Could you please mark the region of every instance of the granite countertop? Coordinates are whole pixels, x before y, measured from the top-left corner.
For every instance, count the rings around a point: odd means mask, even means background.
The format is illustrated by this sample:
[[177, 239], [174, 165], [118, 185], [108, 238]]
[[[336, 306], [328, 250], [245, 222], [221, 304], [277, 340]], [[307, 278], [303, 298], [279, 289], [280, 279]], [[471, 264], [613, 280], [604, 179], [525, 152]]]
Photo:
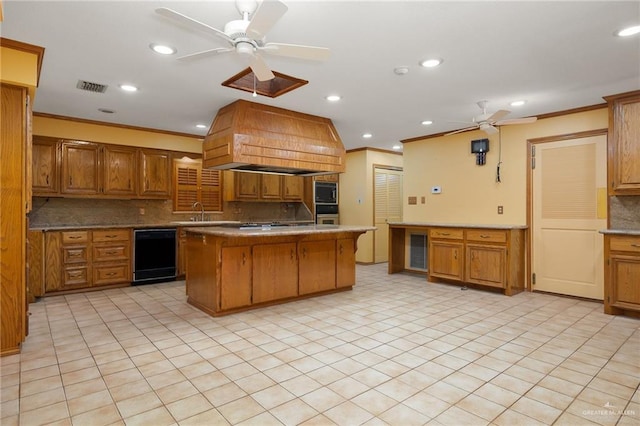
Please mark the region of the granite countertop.
[[388, 225], [391, 226], [405, 226], [428, 227], [436, 227], [457, 228], [492, 229], [501, 229], [499, 230], [508, 229], [526, 229], [529, 227], [525, 225], [511, 225], [507, 224], [503, 225], [495, 224], [465, 224], [459, 223], [455, 224], [451, 223], [427, 222], [389, 222]]
[[606, 230], [602, 230], [598, 231], [602, 234], [621, 235], [629, 235], [640, 236], [640, 230], [633, 230], [613, 229], [604, 229]]
[[173, 222], [152, 223], [106, 224], [82, 225], [42, 225], [30, 227], [28, 231], [56, 231], [73, 230], [96, 229], [108, 229], [129, 228], [142, 229], [165, 228], [174, 228], [197, 224], [201, 227], [212, 226], [238, 225], [242, 222], [236, 221], [207, 221], [203, 222], [185, 221], [177, 221]]
[[364, 232], [377, 229], [372, 226], [323, 225], [309, 224], [311, 225], [287, 226], [261, 226], [244, 228], [236, 227], [190, 227], [186, 228], [186, 233], [192, 233], [228, 237], [249, 236], [262, 236], [266, 235], [273, 236], [299, 235], [325, 233], [348, 232]]

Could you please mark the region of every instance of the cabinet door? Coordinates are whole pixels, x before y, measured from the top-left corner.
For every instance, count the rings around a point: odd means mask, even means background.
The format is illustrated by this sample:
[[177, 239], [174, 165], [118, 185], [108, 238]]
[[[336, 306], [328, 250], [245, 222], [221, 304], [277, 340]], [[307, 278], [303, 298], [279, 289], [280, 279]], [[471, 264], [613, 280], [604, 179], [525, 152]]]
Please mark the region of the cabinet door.
[[237, 247], [223, 247], [221, 255], [222, 259], [221, 266], [221, 297], [220, 308], [223, 310], [251, 305], [251, 275], [252, 269], [251, 246], [239, 246]]
[[355, 285], [356, 276], [355, 271], [355, 243], [354, 239], [337, 239], [336, 281], [336, 285], [338, 288], [343, 287], [347, 287]]
[[331, 290], [336, 288], [336, 244], [335, 240], [324, 240], [322, 241], [310, 241], [300, 242], [298, 247], [299, 265], [299, 295]]
[[173, 198], [173, 207], [174, 211], [193, 211], [193, 205], [198, 199], [198, 179], [202, 163], [198, 160], [174, 160], [174, 169], [173, 176], [175, 192]]
[[258, 200], [260, 196], [260, 175], [256, 173], [233, 172], [234, 174], [234, 194], [236, 199], [245, 200]]
[[140, 179], [139, 191], [139, 195], [144, 198], [152, 198], [169, 199], [171, 196], [171, 154], [165, 151], [142, 149], [140, 151], [140, 171], [139, 175]]
[[462, 281], [464, 269], [463, 268], [463, 243], [459, 243], [446, 241], [431, 240], [429, 244], [429, 277], [434, 277]]
[[261, 198], [267, 200], [282, 200], [281, 191], [281, 176], [268, 174], [264, 174], [260, 176], [261, 180]]
[[640, 96], [640, 92], [632, 96], [615, 99], [610, 105], [610, 119], [609, 146], [610, 158], [609, 165], [610, 195], [640, 195], [640, 142]]
[[45, 256], [44, 249], [44, 232], [40, 231], [28, 231], [27, 260], [28, 265], [27, 270], [27, 295], [29, 302], [33, 302], [36, 297], [40, 297], [44, 295], [45, 289], [44, 285], [45, 281], [44, 272], [45, 272], [44, 265]]
[[284, 176], [283, 181], [282, 198], [287, 201], [301, 201], [303, 198], [304, 178], [299, 176]]
[[505, 288], [506, 282], [505, 278], [506, 266], [506, 248], [502, 246], [494, 246], [467, 244], [466, 251], [466, 281], [470, 283], [474, 283], [496, 287]]
[[107, 146], [103, 146], [103, 153], [104, 175], [103, 190], [104, 194], [109, 195], [117, 195], [122, 196], [135, 197], [137, 193], [136, 187], [137, 167], [137, 150], [129, 147]]
[[99, 194], [100, 190], [99, 161], [99, 145], [92, 143], [63, 142], [61, 147], [62, 161], [62, 183], [61, 192], [65, 194], [88, 195], [94, 195]]
[[253, 303], [258, 303], [298, 296], [298, 275], [296, 243], [283, 243], [281, 244], [273, 244], [257, 245], [253, 247]]
[[177, 276], [181, 277], [186, 274], [186, 247], [187, 241], [185, 228], [179, 227], [177, 229], [178, 242], [177, 243], [178, 252], [177, 250]]
[[221, 178], [222, 174], [219, 170], [201, 169], [200, 171], [199, 188], [199, 200], [204, 207], [205, 211], [222, 211], [222, 187]]
[[62, 232], [45, 232], [45, 292], [50, 292], [59, 290], [62, 280]]
[[640, 277], [640, 256], [636, 255], [629, 255], [615, 254], [610, 256], [610, 270], [608, 300], [605, 300], [605, 306], [609, 305], [618, 308], [629, 310], [640, 311], [640, 282], [638, 277]]
[[32, 147], [32, 183], [33, 195], [50, 195], [59, 193], [59, 164], [57, 159], [58, 147], [58, 141], [54, 139], [34, 137]]

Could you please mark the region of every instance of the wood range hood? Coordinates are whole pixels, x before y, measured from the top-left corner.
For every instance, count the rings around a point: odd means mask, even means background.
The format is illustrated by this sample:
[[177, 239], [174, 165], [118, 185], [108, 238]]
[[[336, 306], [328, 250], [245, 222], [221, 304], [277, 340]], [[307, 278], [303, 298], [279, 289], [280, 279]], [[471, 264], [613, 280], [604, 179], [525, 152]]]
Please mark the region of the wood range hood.
[[203, 144], [203, 168], [308, 176], [345, 172], [345, 148], [331, 120], [329, 119], [242, 100], [238, 100], [220, 109], [215, 117]]

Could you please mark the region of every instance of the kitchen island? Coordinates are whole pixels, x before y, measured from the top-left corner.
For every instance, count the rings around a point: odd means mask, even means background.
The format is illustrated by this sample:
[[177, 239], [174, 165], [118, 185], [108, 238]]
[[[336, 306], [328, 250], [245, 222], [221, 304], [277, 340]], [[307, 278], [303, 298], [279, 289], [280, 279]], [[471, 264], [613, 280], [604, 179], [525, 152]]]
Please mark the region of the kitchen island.
[[186, 269], [186, 290], [189, 303], [211, 315], [218, 316], [253, 308], [351, 289], [355, 283], [355, 253], [357, 249], [357, 240], [360, 235], [376, 228], [368, 226], [306, 225], [302, 226], [209, 227], [190, 227], [185, 229], [187, 236]]

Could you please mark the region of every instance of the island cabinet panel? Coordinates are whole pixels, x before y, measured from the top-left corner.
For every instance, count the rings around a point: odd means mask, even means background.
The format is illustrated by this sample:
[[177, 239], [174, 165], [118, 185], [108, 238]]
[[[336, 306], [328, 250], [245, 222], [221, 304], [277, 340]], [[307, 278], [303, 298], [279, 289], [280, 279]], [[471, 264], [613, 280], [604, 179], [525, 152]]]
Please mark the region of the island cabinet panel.
[[336, 288], [336, 240], [324, 240], [320, 241], [310, 241], [300, 242], [298, 247], [299, 263], [299, 291], [301, 295], [334, 289]]
[[464, 247], [463, 243], [443, 241], [439, 241], [431, 239], [429, 245], [429, 273], [430, 277], [435, 277], [459, 281], [463, 280], [464, 275], [463, 260]]
[[258, 245], [253, 247], [253, 303], [259, 303], [294, 297], [298, 296], [298, 270], [297, 247], [295, 243], [268, 244]]
[[221, 287], [220, 308], [224, 310], [252, 305], [252, 259], [250, 246], [239, 246], [237, 247], [223, 247], [221, 253], [222, 262], [221, 265]]
[[188, 232], [187, 237], [186, 257], [187, 259], [187, 269], [186, 290], [188, 297], [188, 302], [192, 304], [210, 315], [214, 315], [221, 310], [219, 303], [219, 294], [221, 285], [220, 272], [221, 249], [220, 244], [215, 238], [203, 235], [189, 234]]
[[338, 239], [336, 243], [337, 247], [336, 258], [336, 286], [338, 288], [355, 285], [356, 280], [355, 267], [355, 256], [356, 250], [355, 241], [352, 239]]

